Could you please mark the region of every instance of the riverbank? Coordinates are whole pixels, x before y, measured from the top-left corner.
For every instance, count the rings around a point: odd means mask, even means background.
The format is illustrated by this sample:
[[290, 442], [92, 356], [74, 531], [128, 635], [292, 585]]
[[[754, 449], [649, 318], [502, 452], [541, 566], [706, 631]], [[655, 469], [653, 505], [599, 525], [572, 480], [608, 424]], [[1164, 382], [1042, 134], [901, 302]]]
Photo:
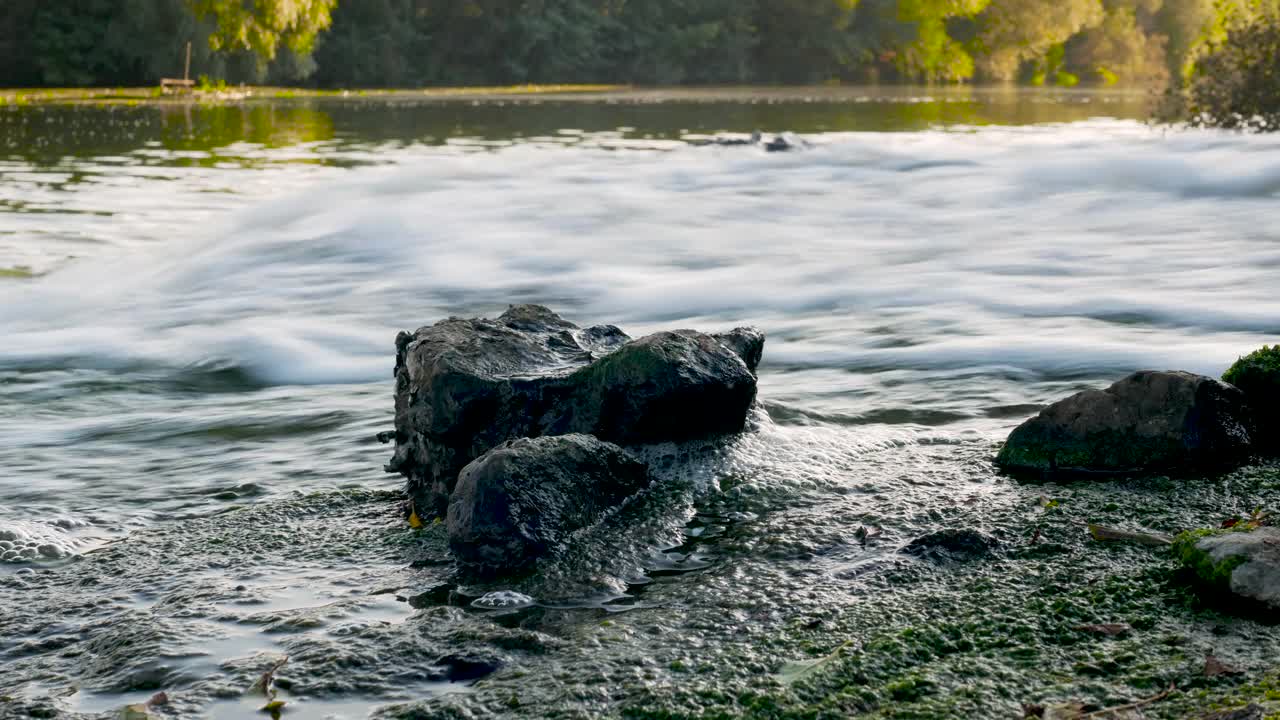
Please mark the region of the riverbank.
[[535, 99], [540, 101], [717, 102], [919, 102], [1013, 98], [1034, 94], [1049, 102], [1099, 100], [1106, 102], [1150, 99], [1150, 90], [1138, 87], [1096, 88], [1025, 87], [1014, 85], [975, 86], [971, 85], [924, 86], [912, 85], [642, 87], [627, 85], [581, 85], [526, 85], [479, 87], [438, 87], [414, 89], [356, 89], [322, 90], [290, 87], [246, 86], [199, 89], [189, 93], [162, 93], [159, 88], [70, 88], [0, 89], [0, 106], [53, 105], [177, 105], [231, 103], [251, 101], [343, 99], [347, 100], [496, 102]]
[[281, 99], [353, 98], [416, 99], [489, 100], [535, 96], [552, 98], [561, 96], [590, 95], [594, 96], [628, 90], [630, 86], [620, 85], [517, 85], [486, 87], [444, 87], [407, 90], [395, 89], [323, 90], [287, 87], [250, 86], [217, 87], [206, 89], [196, 89], [187, 93], [164, 93], [157, 87], [111, 88], [56, 88], [0, 89], [0, 105], [59, 104], [179, 104]]

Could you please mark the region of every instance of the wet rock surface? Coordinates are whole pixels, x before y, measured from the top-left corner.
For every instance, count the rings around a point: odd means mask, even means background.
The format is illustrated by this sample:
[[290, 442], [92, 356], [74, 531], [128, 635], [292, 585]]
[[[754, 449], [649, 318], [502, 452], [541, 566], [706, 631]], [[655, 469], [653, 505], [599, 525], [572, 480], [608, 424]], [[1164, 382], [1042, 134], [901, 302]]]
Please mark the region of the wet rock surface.
[[1112, 475], [1174, 470], [1229, 468], [1249, 456], [1254, 422], [1241, 390], [1212, 378], [1179, 371], [1143, 371], [1132, 374], [1103, 390], [1087, 390], [1052, 404], [1012, 432], [995, 460], [1005, 470], [1058, 475]]
[[1280, 527], [1262, 527], [1253, 530], [1216, 532], [1199, 537], [1193, 535], [1180, 537], [1175, 544], [1175, 550], [1186, 567], [1194, 572], [1199, 581], [1215, 591], [1228, 591], [1234, 595], [1275, 612], [1280, 611]]
[[[321, 492], [273, 500], [144, 530], [68, 562], [54, 560], [0, 580], [0, 718], [33, 708], [57, 718], [105, 718], [162, 690], [171, 701], [156, 717], [256, 718], [262, 698], [245, 694], [263, 672], [288, 655], [276, 678], [287, 713], [300, 718], [497, 718], [682, 717], [769, 718], [839, 716], [937, 720], [1018, 716], [1023, 703], [1076, 701], [1106, 708], [1152, 695], [1172, 682], [1194, 689], [1143, 709], [1152, 720], [1197, 717], [1225, 696], [1280, 709], [1262, 690], [1270, 660], [1280, 652], [1280, 627], [1198, 606], [1170, 580], [1169, 556], [1151, 548], [1093, 541], [1080, 523], [1122, 524], [1140, 513], [1142, 526], [1164, 534], [1220, 522], [1226, 502], [1239, 514], [1280, 503], [1280, 466], [1250, 466], [1192, 484], [1159, 476], [1053, 486], [1017, 482], [991, 471], [989, 437], [920, 438], [902, 429], [763, 425], [706, 457], [649, 463], [660, 476], [653, 489], [586, 530], [533, 576], [460, 583], [450, 604], [416, 608], [385, 588], [431, 589], [453, 578], [445, 527], [408, 528], [396, 514], [400, 492]], [[943, 528], [999, 528], [1002, 549], [992, 561], [936, 563], [901, 557], [897, 548]], [[787, 688], [775, 678], [785, 662], [824, 658], [842, 646], [834, 660]], [[484, 677], [449, 676], [450, 658], [502, 664]], [[1244, 676], [1204, 677], [1202, 657], [1209, 651]], [[1079, 625], [1123, 622], [1133, 630], [1116, 637], [1078, 632]], [[687, 555], [705, 560], [693, 572], [672, 572], [673, 560]], [[884, 529], [864, 545], [849, 533], [860, 524]], [[1051, 543], [1062, 549], [1051, 556], [1015, 552]], [[675, 491], [690, 468], [698, 470], [696, 487]], [[90, 656], [127, 641], [133, 644], [95, 662]], [[159, 690], [127, 689], [133, 681], [163, 684]]]
[[647, 466], [621, 448], [588, 435], [574, 434], [510, 440], [496, 447], [462, 469], [448, 508], [447, 525], [452, 551], [463, 562], [491, 571], [517, 569], [561, 546], [568, 535], [599, 520], [602, 514], [650, 484]]
[[387, 470], [405, 475], [412, 500], [422, 512], [443, 515], [460, 470], [485, 452], [508, 439], [582, 433], [622, 445], [688, 440], [742, 431], [756, 392], [755, 368], [761, 356], [763, 334], [747, 327], [716, 336], [689, 330], [662, 332], [634, 341], [613, 325], [581, 329], [542, 306], [520, 304], [493, 320], [452, 318], [397, 337], [395, 451]]
[[990, 555], [999, 544], [995, 538], [980, 531], [969, 529], [945, 529], [916, 538], [903, 548], [903, 553], [932, 560], [967, 560], [976, 559]]

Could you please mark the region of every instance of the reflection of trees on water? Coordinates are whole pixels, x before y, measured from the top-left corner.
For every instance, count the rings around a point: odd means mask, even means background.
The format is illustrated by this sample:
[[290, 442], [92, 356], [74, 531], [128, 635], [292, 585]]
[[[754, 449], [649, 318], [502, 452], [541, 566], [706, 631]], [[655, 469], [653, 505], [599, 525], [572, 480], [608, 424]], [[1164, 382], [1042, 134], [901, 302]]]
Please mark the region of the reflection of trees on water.
[[332, 140], [334, 136], [334, 124], [329, 114], [312, 106], [303, 104], [269, 104], [197, 105], [188, 103], [177, 106], [162, 106], [160, 116], [163, 129], [161, 141], [166, 148], [189, 150], [213, 150], [240, 143], [247, 143], [272, 148]]
[[[0, 156], [41, 166], [73, 165], [82, 158], [118, 158], [131, 164], [209, 166], [230, 162], [250, 166], [282, 162], [347, 163], [351, 160], [320, 153], [286, 157], [257, 151], [318, 143], [335, 148], [372, 148], [386, 144], [438, 144], [465, 139], [492, 142], [546, 138], [565, 143], [593, 142], [592, 133], [610, 133], [618, 139], [678, 139], [687, 134], [765, 131], [821, 132], [918, 130], [936, 126], [1065, 122], [1100, 116], [1143, 118], [1147, 112], [1147, 97], [1140, 93], [961, 87], [957, 88], [813, 89], [775, 92], [735, 91], [640, 93], [601, 100], [506, 100], [485, 102], [362, 98], [252, 101], [226, 104], [96, 105], [37, 104], [0, 110]], [[569, 128], [583, 135], [561, 133]]]

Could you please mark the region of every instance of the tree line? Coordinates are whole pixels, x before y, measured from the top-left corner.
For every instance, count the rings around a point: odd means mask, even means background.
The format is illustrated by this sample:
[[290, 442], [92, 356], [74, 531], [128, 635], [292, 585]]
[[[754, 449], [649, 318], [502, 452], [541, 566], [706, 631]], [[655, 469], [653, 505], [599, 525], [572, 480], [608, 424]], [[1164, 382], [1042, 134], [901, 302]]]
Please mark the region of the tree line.
[[2, 0], [0, 11], [0, 86], [144, 86], [181, 73], [185, 43], [193, 42], [193, 73], [228, 82], [272, 83], [326, 88], [545, 83], [686, 84], [965, 81], [1073, 85], [1077, 83], [1162, 85], [1191, 76], [1196, 56], [1224, 40], [1231, 20], [1270, 0], [251, 0]]

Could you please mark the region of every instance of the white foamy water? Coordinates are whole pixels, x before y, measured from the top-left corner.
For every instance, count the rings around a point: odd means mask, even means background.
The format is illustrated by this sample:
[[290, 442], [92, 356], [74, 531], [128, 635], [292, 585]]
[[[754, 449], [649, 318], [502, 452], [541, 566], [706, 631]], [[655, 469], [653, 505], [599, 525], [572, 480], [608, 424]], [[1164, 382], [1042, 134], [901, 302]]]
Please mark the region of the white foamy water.
[[[209, 170], [181, 180], [164, 205], [103, 222], [105, 246], [37, 280], [0, 284], [0, 364], [9, 367], [233, 366], [268, 384], [361, 383], [385, 376], [393, 333], [454, 311], [499, 309], [508, 302], [542, 300], [585, 322], [610, 320], [641, 330], [672, 324], [758, 323], [771, 333], [768, 364], [853, 370], [999, 368], [1058, 376], [1166, 366], [1213, 373], [1280, 330], [1280, 302], [1271, 286], [1280, 263], [1280, 140], [1206, 132], [1170, 133], [1127, 122], [1099, 121], [1063, 126], [814, 136], [810, 151], [771, 154], [750, 148], [608, 149], [590, 146], [517, 145], [484, 151], [412, 148], [381, 154], [392, 166], [281, 172], [278, 185], [258, 181], [214, 211], [191, 208]], [[119, 190], [75, 186], [70, 204], [109, 203]], [[152, 241], [124, 244], [131, 222]]]
[[204, 152], [155, 147], [41, 163], [7, 160], [0, 249], [37, 271], [33, 279], [0, 278], [0, 520], [35, 521], [52, 513], [89, 517], [102, 537], [304, 490], [398, 485], [380, 470], [387, 453], [371, 437], [390, 426], [394, 334], [455, 314], [497, 314], [511, 302], [541, 302], [582, 324], [615, 322], [634, 335], [673, 326], [715, 329], [755, 323], [768, 333], [759, 397], [781, 424], [870, 426], [861, 435], [936, 441], [972, 433], [994, 442], [1039, 404], [1140, 368], [1177, 368], [1218, 375], [1236, 357], [1280, 336], [1280, 301], [1273, 289], [1280, 253], [1280, 138], [1208, 132], [1168, 132], [1128, 121], [1098, 120], [1055, 125], [963, 127], [916, 132], [805, 134], [806, 150], [773, 154], [754, 147], [706, 147], [606, 133], [563, 133], [556, 138], [419, 144], [234, 145]]

